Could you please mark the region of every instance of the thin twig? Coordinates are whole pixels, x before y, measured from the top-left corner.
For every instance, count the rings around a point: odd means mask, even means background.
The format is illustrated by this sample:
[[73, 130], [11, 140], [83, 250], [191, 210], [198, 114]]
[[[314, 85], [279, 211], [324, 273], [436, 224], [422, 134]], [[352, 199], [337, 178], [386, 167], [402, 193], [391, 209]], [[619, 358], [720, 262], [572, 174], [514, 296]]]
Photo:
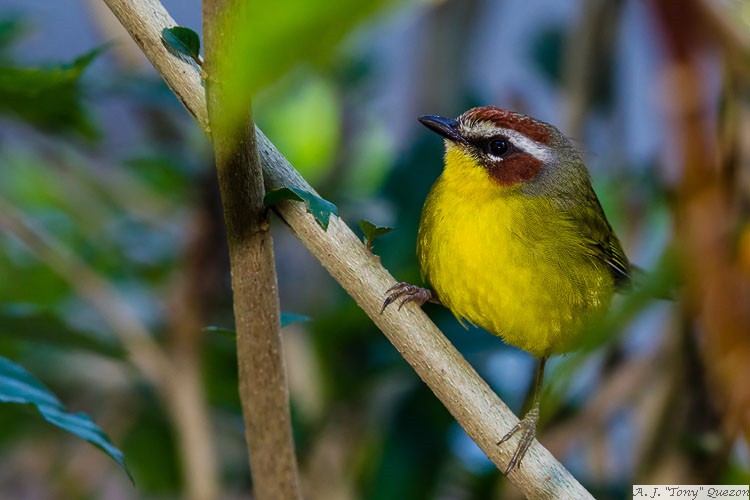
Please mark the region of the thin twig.
[[201, 197], [201, 201], [190, 217], [188, 241], [182, 256], [179, 275], [171, 291], [167, 316], [169, 334], [165, 348], [179, 375], [174, 381], [174, 411], [182, 413], [180, 420], [175, 420], [179, 438], [177, 444], [183, 463], [187, 496], [194, 499], [208, 500], [220, 498], [221, 491], [210, 409], [207, 399], [202, 374], [205, 338], [202, 329], [206, 324], [206, 318], [212, 294], [211, 278], [217, 274], [211, 265], [216, 259], [211, 250], [221, 233], [206, 204], [205, 197]]
[[[497, 447], [497, 440], [518, 422], [517, 418], [421, 310], [412, 304], [399, 311], [392, 309], [380, 314], [384, 291], [396, 281], [367, 251], [357, 237], [341, 219], [333, 217], [327, 231], [323, 231], [300, 203], [286, 202], [279, 205], [279, 213], [308, 249], [364, 310], [483, 451], [502, 470], [507, 463], [515, 446]], [[160, 38], [161, 29], [176, 24], [157, 0], [104, 0], [118, 17], [161, 75], [202, 127], [206, 130], [206, 107], [198, 71], [192, 66], [171, 55], [164, 47]], [[592, 497], [560, 463], [536, 441], [531, 447], [522, 466], [510, 474], [510, 480], [529, 498], [569, 498], [584, 499]], [[260, 131], [256, 128], [257, 141], [267, 188], [285, 186], [314, 191]]]

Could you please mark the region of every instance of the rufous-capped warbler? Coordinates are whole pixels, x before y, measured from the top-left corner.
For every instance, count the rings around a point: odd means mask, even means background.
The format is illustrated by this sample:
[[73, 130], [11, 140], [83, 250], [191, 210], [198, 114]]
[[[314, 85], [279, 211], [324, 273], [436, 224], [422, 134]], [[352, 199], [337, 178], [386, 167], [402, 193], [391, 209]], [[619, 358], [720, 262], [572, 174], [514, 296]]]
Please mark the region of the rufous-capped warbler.
[[423, 304], [428, 301], [443, 303], [460, 321], [465, 320], [540, 358], [532, 405], [525, 417], [500, 440], [498, 446], [520, 431], [521, 437], [505, 473], [520, 465], [536, 434], [545, 363], [549, 356], [574, 349], [584, 323], [606, 308], [615, 290], [629, 283], [631, 267], [591, 185], [589, 173], [574, 145], [554, 126], [514, 112], [489, 106], [470, 109], [456, 120], [435, 116], [422, 116], [418, 121], [446, 139], [444, 170], [431, 189], [423, 207], [419, 230], [417, 253], [422, 272], [433, 290], [399, 282], [389, 289], [382, 310], [395, 301]]

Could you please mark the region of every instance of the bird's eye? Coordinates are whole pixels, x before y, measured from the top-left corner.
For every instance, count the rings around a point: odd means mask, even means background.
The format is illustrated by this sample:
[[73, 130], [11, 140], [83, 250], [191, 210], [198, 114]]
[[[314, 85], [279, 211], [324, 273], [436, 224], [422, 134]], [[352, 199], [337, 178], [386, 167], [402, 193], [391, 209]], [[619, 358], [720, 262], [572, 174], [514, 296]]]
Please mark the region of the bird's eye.
[[509, 149], [509, 142], [504, 138], [497, 138], [490, 140], [487, 144], [487, 149], [488, 153], [496, 157], [500, 157], [507, 153]]

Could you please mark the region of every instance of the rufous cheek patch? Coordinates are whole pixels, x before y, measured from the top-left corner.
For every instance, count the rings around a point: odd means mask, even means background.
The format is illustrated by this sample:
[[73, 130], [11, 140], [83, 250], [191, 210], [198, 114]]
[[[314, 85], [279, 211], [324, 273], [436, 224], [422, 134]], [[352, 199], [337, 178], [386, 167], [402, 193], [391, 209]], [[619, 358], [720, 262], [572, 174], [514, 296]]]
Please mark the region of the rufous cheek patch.
[[515, 153], [506, 158], [494, 162], [488, 166], [488, 171], [491, 177], [498, 183], [503, 186], [510, 186], [534, 180], [538, 175], [541, 170], [543, 165], [542, 161], [529, 154], [523, 153]]

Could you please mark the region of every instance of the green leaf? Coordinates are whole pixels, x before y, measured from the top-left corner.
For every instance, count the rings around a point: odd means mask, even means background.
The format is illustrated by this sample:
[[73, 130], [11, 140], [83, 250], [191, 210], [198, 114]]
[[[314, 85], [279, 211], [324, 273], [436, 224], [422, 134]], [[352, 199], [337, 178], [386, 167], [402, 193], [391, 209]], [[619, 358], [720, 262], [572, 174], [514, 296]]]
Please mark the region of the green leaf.
[[566, 40], [566, 36], [562, 29], [554, 27], [540, 30], [532, 37], [530, 45], [531, 49], [530, 59], [542, 76], [546, 78], [553, 84], [560, 84], [563, 72], [563, 65]]
[[373, 243], [375, 239], [379, 237], [392, 231], [395, 228], [384, 226], [379, 226], [365, 219], [359, 220], [359, 226], [363, 232], [365, 239], [365, 243], [368, 249], [372, 250]]
[[388, 0], [371, 0], [364, 2], [345, 0], [330, 0], [324, 4], [307, 0], [277, 0], [272, 2], [234, 2], [231, 14], [226, 17], [226, 26], [218, 28], [233, 34], [232, 43], [218, 49], [220, 56], [216, 61], [216, 79], [223, 82], [227, 98], [223, 105], [226, 110], [226, 123], [218, 126], [220, 130], [230, 129], [238, 124], [249, 108], [251, 97], [277, 80], [300, 63], [315, 64], [328, 61], [341, 41], [360, 23], [386, 4]]
[[107, 454], [132, 478], [125, 464], [122, 452], [113, 445], [101, 429], [86, 415], [82, 413], [68, 414], [60, 400], [39, 381], [20, 366], [4, 357], [0, 357], [0, 402], [22, 404], [33, 404], [47, 421], [95, 445]]
[[231, 338], [236, 338], [236, 332], [235, 330], [218, 326], [207, 326], [202, 329], [203, 332], [208, 333], [215, 333]]
[[[293, 313], [281, 312], [280, 317], [280, 326], [283, 328], [294, 323], [312, 321], [309, 316]], [[231, 338], [236, 338], [236, 330], [231, 329], [218, 326], [207, 326], [202, 329], [203, 332], [210, 333], [216, 333]]]
[[294, 313], [282, 312], [280, 318], [280, 322], [282, 328], [294, 323], [303, 322], [307, 322], [312, 321], [310, 317], [305, 315]]
[[88, 139], [96, 138], [98, 133], [83, 106], [82, 94], [79, 81], [84, 71], [96, 57], [110, 46], [103, 45], [66, 64], [46, 67], [34, 67], [0, 66], [0, 114], [11, 114], [45, 131], [64, 132], [72, 131]]
[[283, 187], [267, 192], [264, 198], [264, 206], [269, 207], [273, 206], [284, 200], [303, 201], [307, 204], [308, 212], [312, 214], [321, 227], [326, 231], [329, 224], [329, 218], [331, 214], [338, 216], [338, 208], [334, 204], [307, 191], [300, 189]]
[[5, 51], [13, 43], [18, 40], [25, 30], [25, 26], [20, 18], [12, 17], [8, 18], [0, 19], [0, 52]]
[[176, 26], [171, 28], [164, 28], [162, 31], [162, 38], [167, 48], [175, 55], [179, 57], [193, 59], [200, 67], [203, 62], [200, 53], [200, 39], [197, 33], [190, 29], [185, 27]]

